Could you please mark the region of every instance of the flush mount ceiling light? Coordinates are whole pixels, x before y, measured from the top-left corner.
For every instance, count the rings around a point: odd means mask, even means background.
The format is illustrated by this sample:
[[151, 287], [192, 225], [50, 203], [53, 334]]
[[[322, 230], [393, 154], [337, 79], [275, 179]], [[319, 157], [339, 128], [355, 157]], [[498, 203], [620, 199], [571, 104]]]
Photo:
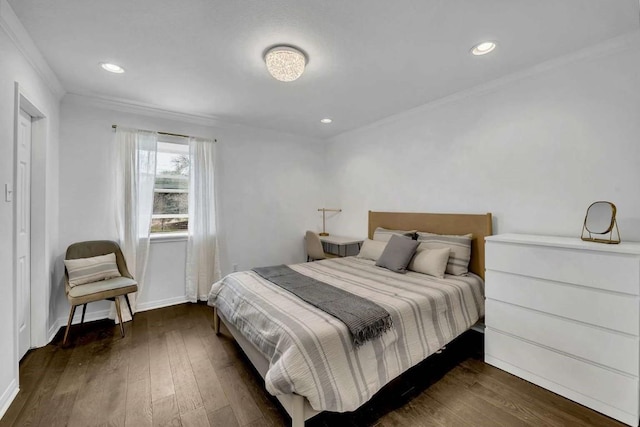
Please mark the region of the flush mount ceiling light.
[[324, 124], [328, 124], [332, 123], [332, 119], [330, 118], [324, 118], [319, 121]]
[[494, 42], [488, 41], [487, 41], [479, 43], [472, 48], [471, 53], [476, 56], [479, 56], [484, 55], [489, 53], [495, 49], [496, 45]]
[[277, 80], [285, 82], [290, 82], [299, 78], [304, 71], [307, 60], [305, 55], [298, 49], [288, 46], [277, 46], [269, 49], [265, 54], [264, 59], [269, 73]]
[[124, 69], [118, 65], [110, 63], [102, 63], [100, 64], [103, 69], [112, 73], [118, 73], [116, 74], [124, 73]]

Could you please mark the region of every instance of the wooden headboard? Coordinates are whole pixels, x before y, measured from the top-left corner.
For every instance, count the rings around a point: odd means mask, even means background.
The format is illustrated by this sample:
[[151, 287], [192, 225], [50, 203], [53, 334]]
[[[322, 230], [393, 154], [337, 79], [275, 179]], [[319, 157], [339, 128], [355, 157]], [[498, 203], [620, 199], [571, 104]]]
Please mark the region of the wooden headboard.
[[401, 230], [414, 230], [442, 234], [459, 235], [473, 233], [471, 257], [469, 270], [484, 279], [485, 267], [485, 252], [484, 237], [492, 235], [492, 213], [482, 214], [455, 214], [421, 213], [381, 212], [369, 211], [369, 220], [368, 237], [372, 240], [374, 231], [378, 227]]

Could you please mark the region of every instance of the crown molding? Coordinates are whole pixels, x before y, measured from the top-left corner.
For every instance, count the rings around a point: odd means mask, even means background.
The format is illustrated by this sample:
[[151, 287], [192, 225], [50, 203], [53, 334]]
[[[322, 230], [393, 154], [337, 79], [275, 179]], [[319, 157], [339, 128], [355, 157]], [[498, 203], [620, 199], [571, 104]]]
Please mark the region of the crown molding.
[[0, 0], [0, 28], [2, 28], [29, 63], [36, 71], [59, 101], [63, 97], [66, 91], [53, 71], [37, 47], [13, 10], [6, 0]]
[[115, 111], [171, 120], [205, 126], [222, 127], [228, 127], [236, 125], [229, 122], [223, 121], [214, 116], [180, 112], [165, 109], [156, 106], [123, 99], [98, 95], [90, 93], [78, 92], [67, 92], [63, 100], [64, 103], [89, 106], [99, 108]]
[[67, 92], [62, 101], [65, 104], [93, 107], [124, 113], [135, 114], [150, 117], [222, 129], [233, 129], [264, 133], [268, 132], [273, 135], [280, 135], [288, 137], [303, 138], [310, 140], [320, 141], [321, 139], [312, 136], [287, 132], [281, 130], [245, 124], [221, 119], [215, 116], [190, 113], [186, 113], [165, 109], [153, 105], [135, 102], [130, 100], [101, 96], [92, 93], [76, 92]]
[[331, 140], [353, 133], [376, 128], [396, 121], [407, 116], [421, 114], [427, 111], [442, 107], [446, 105], [463, 101], [469, 98], [495, 92], [504, 87], [516, 82], [526, 79], [581, 61], [605, 57], [627, 50], [640, 47], [640, 32], [634, 31], [609, 39], [605, 41], [535, 65], [520, 71], [509, 74], [490, 81], [428, 102], [413, 108], [399, 112], [355, 129], [349, 130], [329, 138]]

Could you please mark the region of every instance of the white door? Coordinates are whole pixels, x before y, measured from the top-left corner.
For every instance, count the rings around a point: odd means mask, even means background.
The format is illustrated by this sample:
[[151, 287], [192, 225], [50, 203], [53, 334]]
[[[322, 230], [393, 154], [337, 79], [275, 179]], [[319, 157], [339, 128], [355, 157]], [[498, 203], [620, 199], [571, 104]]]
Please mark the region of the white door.
[[16, 274], [18, 310], [18, 338], [19, 358], [21, 359], [31, 346], [30, 308], [31, 298], [31, 287], [30, 272], [31, 268], [30, 245], [30, 227], [31, 211], [30, 207], [31, 195], [31, 130], [32, 118], [24, 111], [20, 110], [18, 133], [15, 196], [14, 200], [16, 217], [15, 223], [16, 229], [16, 264], [15, 268]]

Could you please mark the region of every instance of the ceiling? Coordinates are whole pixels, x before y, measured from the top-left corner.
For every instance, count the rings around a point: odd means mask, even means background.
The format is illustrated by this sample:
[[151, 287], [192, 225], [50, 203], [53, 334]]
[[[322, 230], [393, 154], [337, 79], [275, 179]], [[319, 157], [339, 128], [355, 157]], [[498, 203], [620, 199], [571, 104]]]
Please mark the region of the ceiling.
[[[638, 0], [342, 0], [271, 0], [267, 1], [177, 0], [8, 0], [12, 7], [68, 92], [112, 98], [179, 112], [210, 116], [221, 120], [324, 138], [354, 129], [391, 115], [597, 43], [638, 29]], [[294, 45], [306, 51], [310, 59], [304, 76], [292, 83], [278, 82], [267, 73], [262, 57], [266, 48], [281, 43]], [[496, 40], [499, 46], [489, 55], [474, 58], [469, 52], [473, 45], [484, 40]], [[122, 76], [105, 72], [99, 66], [100, 62], [115, 62], [127, 70]], [[335, 120], [329, 126], [319, 123], [326, 116]]]

